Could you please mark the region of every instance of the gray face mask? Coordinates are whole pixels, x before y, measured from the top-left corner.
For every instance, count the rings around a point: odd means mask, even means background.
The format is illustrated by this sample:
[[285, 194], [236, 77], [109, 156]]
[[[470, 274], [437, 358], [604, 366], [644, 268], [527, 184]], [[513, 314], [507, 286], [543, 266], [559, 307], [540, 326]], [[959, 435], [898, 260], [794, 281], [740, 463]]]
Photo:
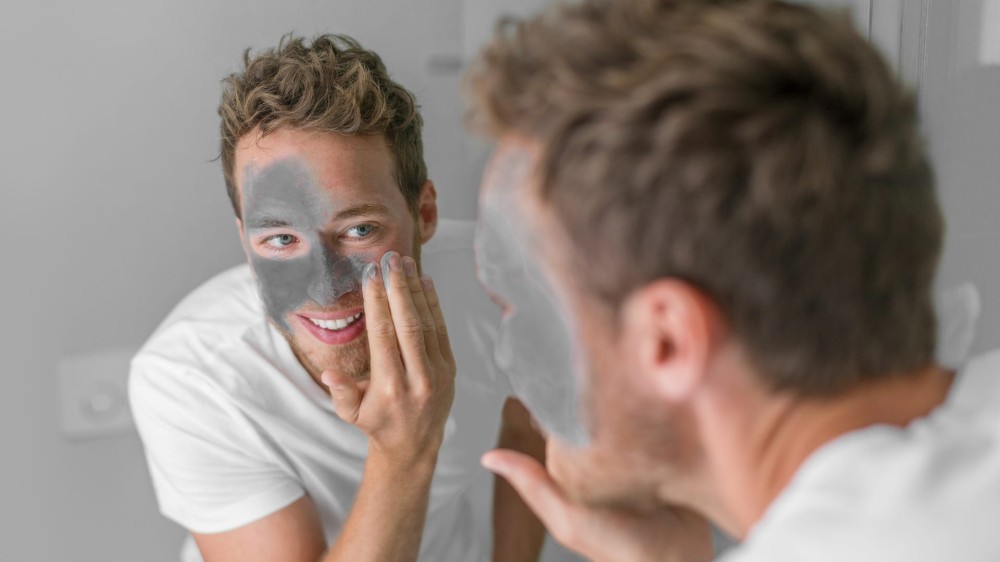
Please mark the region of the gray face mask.
[[[245, 243], [264, 303], [272, 320], [289, 332], [288, 315], [311, 301], [322, 307], [329, 307], [343, 295], [359, 290], [362, 271], [369, 260], [363, 255], [344, 255], [339, 253], [322, 233], [337, 207], [331, 196], [318, 187], [314, 174], [304, 162], [294, 157], [272, 163], [262, 169], [247, 167], [244, 177], [243, 224]], [[252, 241], [271, 231], [279, 231], [267, 241], [270, 255], [262, 255], [251, 246]], [[281, 248], [291, 248], [291, 244], [305, 245], [295, 249], [293, 257], [283, 257]], [[292, 238], [284, 232], [294, 232]]]
[[476, 256], [480, 281], [512, 308], [501, 322], [495, 356], [498, 367], [507, 377], [514, 392], [545, 430], [576, 446], [585, 446], [590, 440], [580, 418], [580, 394], [574, 369], [578, 356], [570, 317], [532, 250], [539, 245], [517, 208], [515, 194], [528, 180], [528, 166], [509, 160], [517, 154], [498, 159], [494, 168], [502, 171], [483, 201], [476, 231]]

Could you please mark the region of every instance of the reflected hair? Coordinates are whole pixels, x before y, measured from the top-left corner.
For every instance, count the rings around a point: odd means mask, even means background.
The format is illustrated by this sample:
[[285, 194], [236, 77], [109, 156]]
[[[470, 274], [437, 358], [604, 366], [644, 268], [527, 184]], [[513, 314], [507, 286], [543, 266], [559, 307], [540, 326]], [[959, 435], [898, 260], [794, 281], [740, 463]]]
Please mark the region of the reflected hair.
[[585, 287], [613, 316], [630, 293], [660, 278], [682, 279], [711, 298], [748, 354], [756, 372], [772, 390], [819, 396], [837, 395], [869, 380], [912, 372], [933, 362], [936, 322], [930, 293], [942, 243], [943, 225], [913, 97], [870, 44], [856, 32], [845, 14], [770, 0], [587, 0], [553, 7], [530, 20], [503, 22], [466, 76], [472, 126], [494, 136], [527, 137], [541, 148], [538, 191], [576, 245], [573, 256]]
[[395, 161], [395, 177], [412, 213], [416, 212], [420, 189], [427, 179], [421, 135], [422, 120], [414, 95], [390, 78], [381, 58], [348, 36], [330, 34], [317, 36], [308, 44], [304, 39], [290, 34], [283, 37], [276, 48], [251, 55], [250, 48], [243, 53], [243, 69], [223, 79], [223, 92], [219, 107], [221, 142], [220, 154], [227, 191], [236, 216], [241, 217], [240, 202], [235, 180], [235, 149], [241, 138], [253, 131], [265, 135], [279, 128], [326, 132], [348, 135], [384, 135]]

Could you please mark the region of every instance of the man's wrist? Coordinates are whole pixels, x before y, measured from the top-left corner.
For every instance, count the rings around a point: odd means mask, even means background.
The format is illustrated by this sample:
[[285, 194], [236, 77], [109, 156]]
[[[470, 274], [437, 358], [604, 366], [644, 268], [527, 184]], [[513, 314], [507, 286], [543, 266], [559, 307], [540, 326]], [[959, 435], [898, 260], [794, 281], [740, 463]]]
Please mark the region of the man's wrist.
[[381, 473], [391, 477], [405, 477], [407, 481], [412, 483], [414, 478], [424, 477], [429, 480], [433, 475], [436, 467], [438, 455], [438, 448], [436, 447], [413, 452], [403, 452], [382, 447], [370, 442], [366, 464], [372, 469], [376, 469]]

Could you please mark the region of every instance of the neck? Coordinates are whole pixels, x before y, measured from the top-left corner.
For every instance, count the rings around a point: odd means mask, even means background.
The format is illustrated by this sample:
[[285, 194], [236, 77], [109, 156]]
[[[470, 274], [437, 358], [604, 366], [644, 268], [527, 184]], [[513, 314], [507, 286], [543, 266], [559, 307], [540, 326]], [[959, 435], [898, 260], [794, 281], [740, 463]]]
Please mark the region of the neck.
[[[727, 531], [742, 539], [761, 518], [768, 507], [785, 488], [808, 457], [824, 445], [849, 432], [878, 424], [905, 427], [913, 421], [928, 414], [945, 400], [953, 379], [952, 374], [932, 365], [913, 373], [864, 384], [844, 394], [828, 398], [808, 398], [787, 394], [766, 393], [750, 380], [744, 382], [749, 388], [732, 388], [705, 406], [709, 415], [704, 434], [709, 472], [720, 495], [721, 523]], [[743, 393], [743, 400], [734, 400], [733, 392]], [[711, 439], [712, 432], [719, 437]]]

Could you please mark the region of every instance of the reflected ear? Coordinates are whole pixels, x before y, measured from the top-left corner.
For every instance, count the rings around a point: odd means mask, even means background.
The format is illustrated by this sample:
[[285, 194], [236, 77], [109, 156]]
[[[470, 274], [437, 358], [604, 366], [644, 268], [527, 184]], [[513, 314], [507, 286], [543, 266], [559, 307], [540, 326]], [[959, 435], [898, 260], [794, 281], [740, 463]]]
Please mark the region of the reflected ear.
[[651, 391], [672, 402], [683, 402], [692, 398], [702, 385], [719, 333], [718, 314], [716, 304], [698, 289], [687, 283], [676, 279], [662, 279], [645, 286], [628, 297], [622, 309], [624, 333], [639, 374]]
[[426, 243], [433, 235], [436, 230], [438, 219], [438, 210], [436, 200], [436, 190], [432, 181], [428, 180], [421, 186], [418, 202], [417, 216], [416, 217], [421, 244]]

